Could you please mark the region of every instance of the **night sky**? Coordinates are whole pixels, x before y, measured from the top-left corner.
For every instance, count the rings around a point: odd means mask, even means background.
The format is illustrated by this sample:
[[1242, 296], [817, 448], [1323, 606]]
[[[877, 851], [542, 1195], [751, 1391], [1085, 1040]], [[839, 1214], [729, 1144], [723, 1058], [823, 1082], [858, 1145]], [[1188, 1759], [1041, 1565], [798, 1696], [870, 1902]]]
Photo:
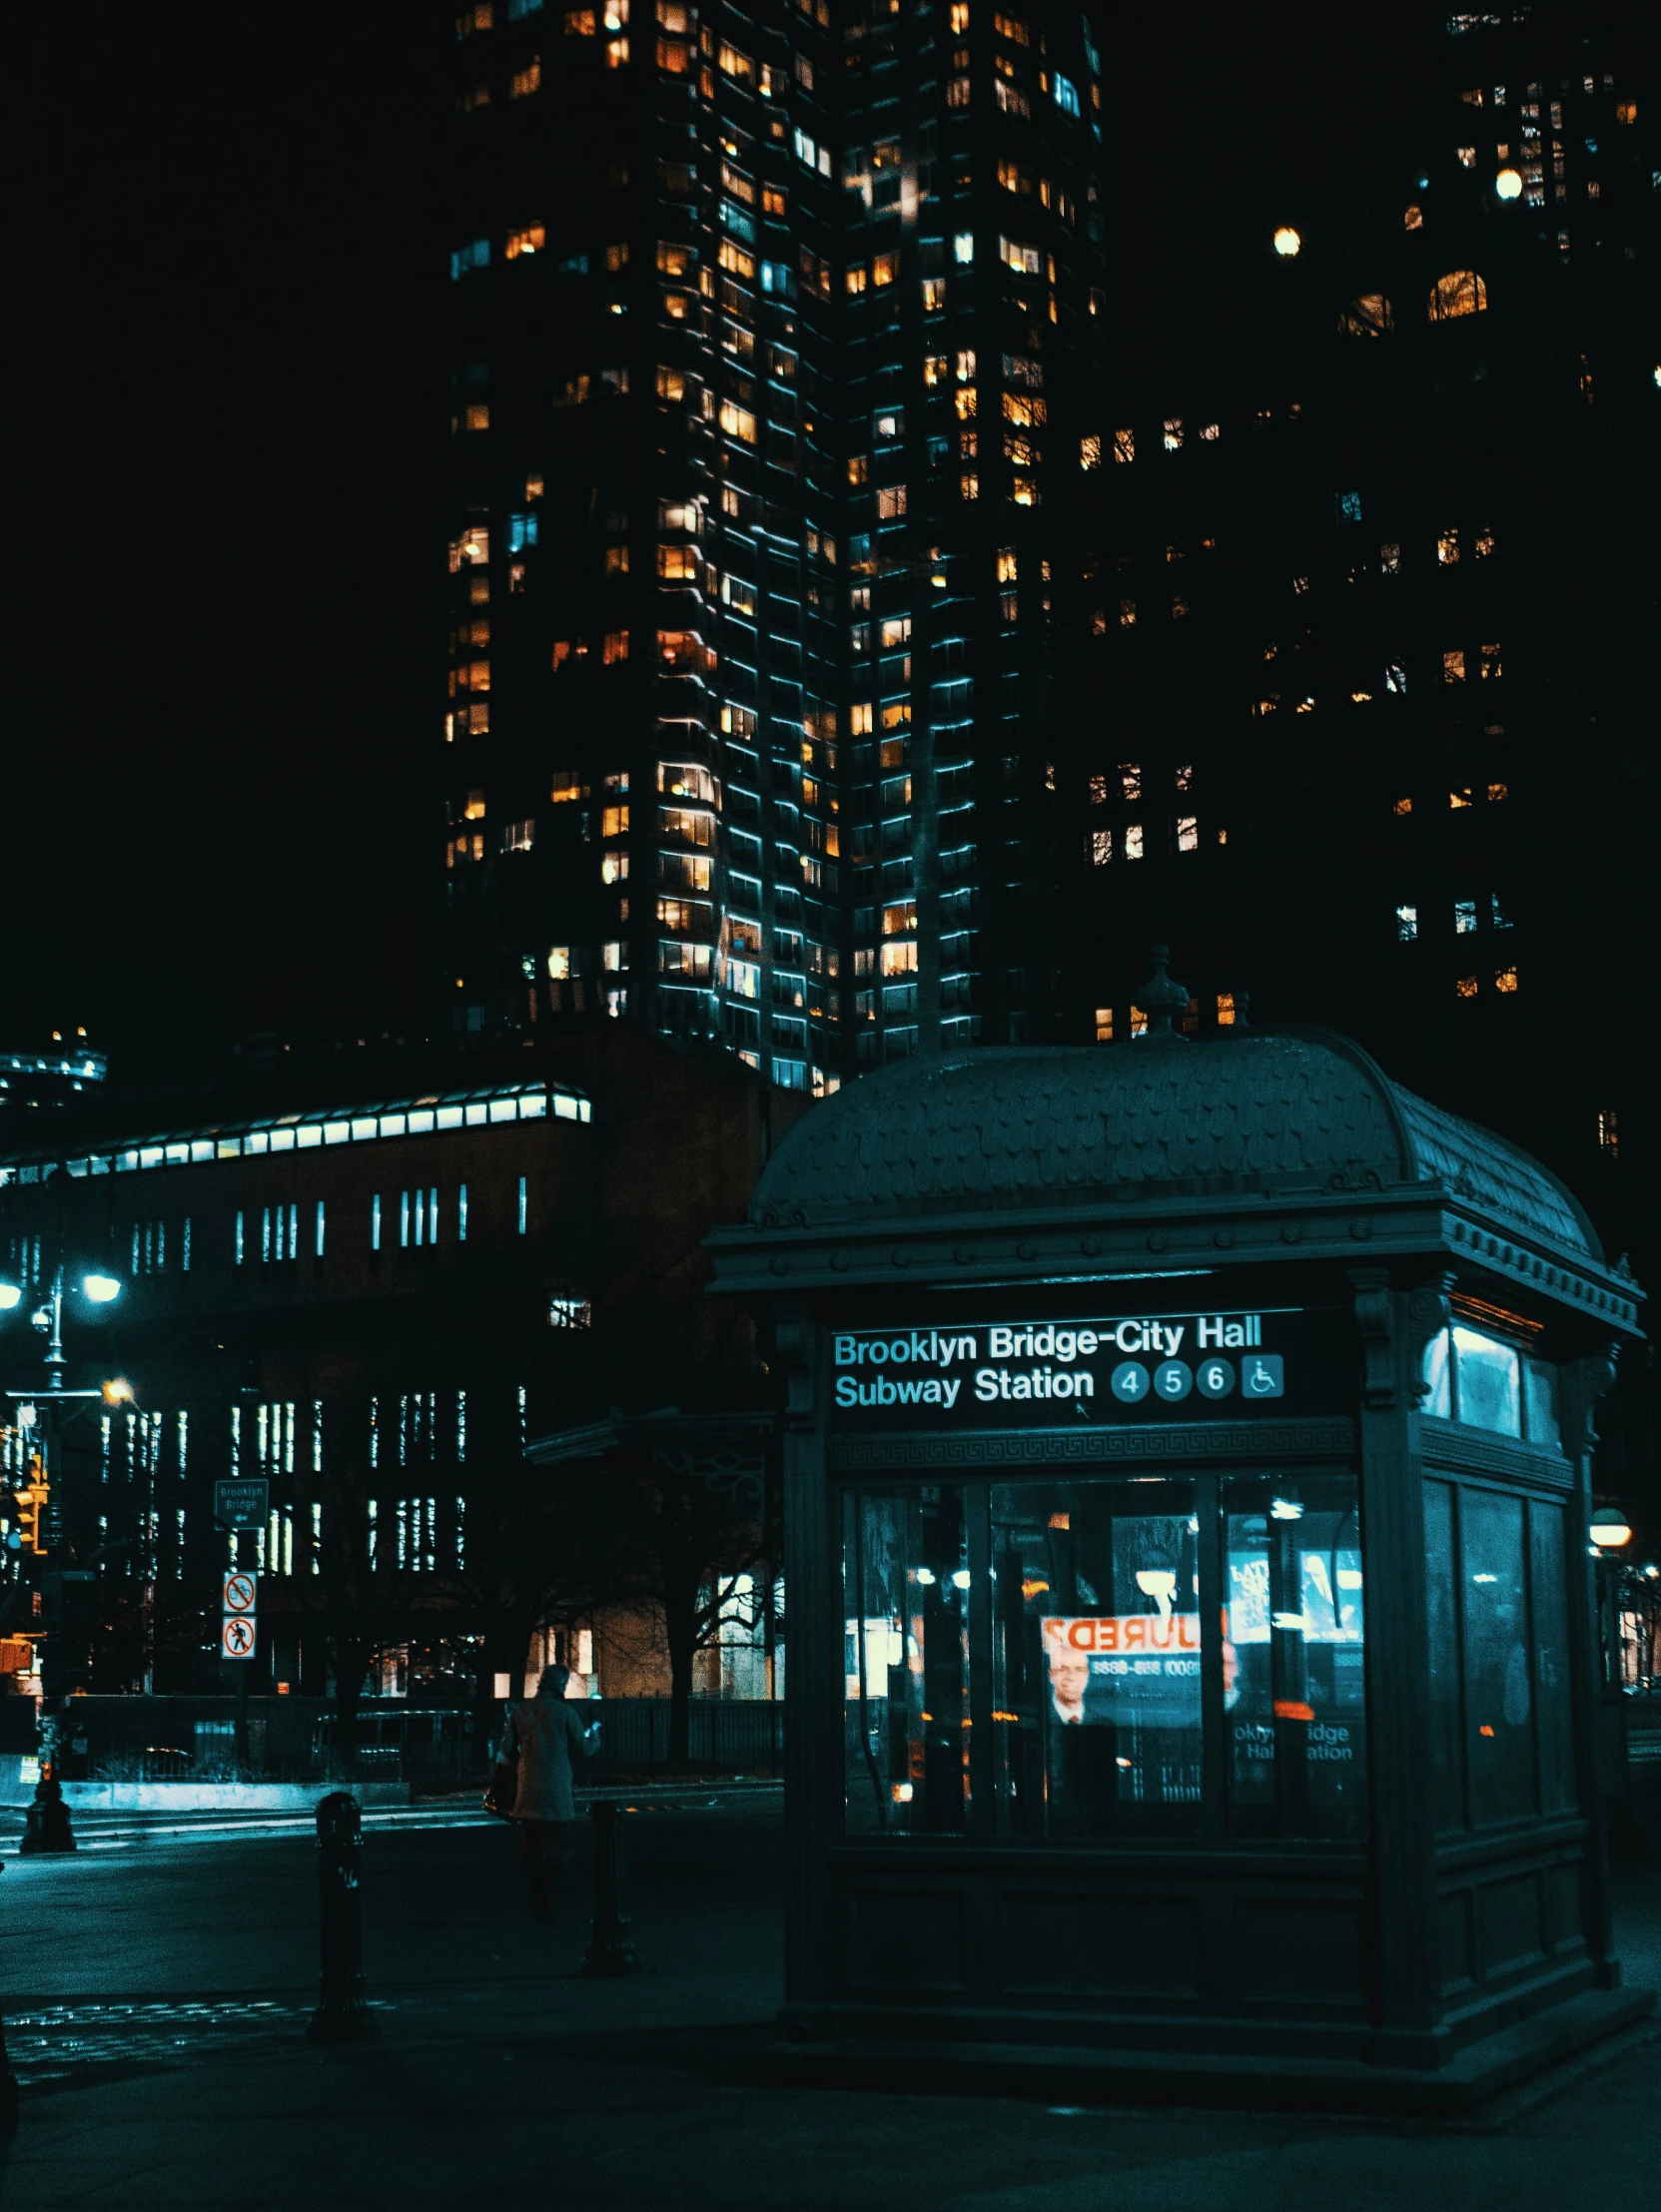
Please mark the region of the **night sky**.
[[[20, 476], [13, 570], [21, 578], [7, 737], [0, 754], [8, 878], [0, 934], [0, 1031], [19, 1042], [84, 1021], [133, 1077], [215, 1055], [247, 1031], [420, 1026], [424, 988], [431, 739], [441, 707], [445, 358], [441, 333], [450, 7], [361, 0], [330, 15], [296, 8], [246, 13], [194, 4], [147, 11], [109, 4], [32, 11], [32, 64], [12, 120], [21, 189], [12, 277]], [[1401, 162], [1385, 158], [1405, 9], [1390, 30], [1262, 13], [1206, 36], [1158, 11], [1108, 28], [1110, 210], [1126, 367], [1185, 373], [1228, 353], [1215, 285], [1287, 205], [1394, 188]]]

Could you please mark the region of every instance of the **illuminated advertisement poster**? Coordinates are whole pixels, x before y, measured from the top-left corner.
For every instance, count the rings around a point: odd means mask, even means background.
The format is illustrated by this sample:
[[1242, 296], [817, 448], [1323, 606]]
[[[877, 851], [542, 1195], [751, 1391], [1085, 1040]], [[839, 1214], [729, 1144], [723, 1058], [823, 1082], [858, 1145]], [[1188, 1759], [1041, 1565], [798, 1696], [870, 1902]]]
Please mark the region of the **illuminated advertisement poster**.
[[983, 1429], [1233, 1420], [1348, 1410], [1353, 1401], [1353, 1328], [1348, 1316], [1336, 1310], [1258, 1309], [1113, 1314], [1031, 1322], [979, 1322], [832, 1331], [831, 1420], [843, 1429]]
[[1153, 1614], [1044, 1617], [1041, 1626], [1052, 1720], [1065, 1726], [1130, 1725], [1187, 1727], [1197, 1711], [1201, 1658], [1200, 1615], [1164, 1610]]
[[1273, 1498], [1266, 1512], [1228, 1515], [1225, 1692], [1232, 1752], [1232, 1789], [1238, 1805], [1272, 1802], [1275, 1764], [1286, 1749], [1277, 1734], [1293, 1723], [1297, 1731], [1297, 1755], [1309, 1778], [1304, 1785], [1320, 1803], [1345, 1801], [1364, 1792], [1364, 1588], [1358, 1522], [1351, 1492], [1335, 1507], [1285, 1496]]

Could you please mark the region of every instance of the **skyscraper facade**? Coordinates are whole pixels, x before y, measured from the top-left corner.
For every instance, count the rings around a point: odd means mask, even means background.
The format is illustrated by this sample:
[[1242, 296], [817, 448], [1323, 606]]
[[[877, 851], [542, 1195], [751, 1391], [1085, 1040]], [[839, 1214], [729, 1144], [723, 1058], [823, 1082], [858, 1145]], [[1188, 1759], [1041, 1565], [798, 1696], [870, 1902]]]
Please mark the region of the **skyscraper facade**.
[[1060, 669], [1070, 1035], [1134, 1037], [1150, 941], [1169, 942], [1199, 1026], [1230, 1022], [1249, 992], [1253, 1019], [1339, 1019], [1408, 1084], [1510, 1132], [1590, 1190], [1647, 1111], [1612, 947], [1652, 934], [1654, 667], [1643, 646], [1654, 568], [1631, 496], [1657, 462], [1656, 172], [1641, 62], [1597, 12], [1520, 7], [1443, 19], [1416, 59], [1414, 104], [1372, 154], [1363, 187], [1263, 208], [1257, 252], [1222, 313], [1234, 343], [1159, 389], [1103, 389], [1096, 468], [1081, 470]]
[[1046, 1023], [1053, 983], [1055, 786], [1048, 704], [1060, 478], [1078, 464], [1103, 325], [1100, 59], [1076, 8], [994, 10], [977, 0], [772, 0], [762, 5], [557, 8], [532, 0], [474, 0], [457, 21], [454, 210], [449, 260], [452, 504], [437, 987], [454, 1030], [495, 1033], [594, 1011], [723, 1040], [780, 1085], [823, 1092], [862, 1066], [940, 1044], [1025, 1036], [1035, 975]]
[[[1092, 467], [1077, 472], [1054, 707], [1062, 802], [1062, 1024], [1073, 1039], [1136, 1046], [1151, 944], [1169, 945], [1191, 1032], [1301, 1021], [1341, 1025], [1410, 1088], [1511, 1137], [1555, 1168], [1644, 1281], [1661, 1260], [1661, 1189], [1649, 1023], [1638, 1002], [1661, 921], [1655, 866], [1654, 548], [1634, 494], [1661, 461], [1653, 64], [1612, 10], [1516, 6], [1411, 26], [1410, 96], [1351, 176], [1257, 205], [1257, 246], [1216, 298], [1219, 342], [1156, 377], [1118, 376], [1101, 391]], [[1603, 1481], [1655, 1481], [1653, 1377], [1633, 1363], [1601, 1416]]]

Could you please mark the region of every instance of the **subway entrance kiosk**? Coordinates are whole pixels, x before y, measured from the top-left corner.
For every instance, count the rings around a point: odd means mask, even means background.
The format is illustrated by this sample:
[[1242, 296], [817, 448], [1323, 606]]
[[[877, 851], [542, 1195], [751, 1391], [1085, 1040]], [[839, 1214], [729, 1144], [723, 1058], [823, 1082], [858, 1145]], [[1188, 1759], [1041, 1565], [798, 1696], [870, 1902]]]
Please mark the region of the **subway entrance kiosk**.
[[1654, 1998], [1622, 1988], [1610, 1936], [1594, 1739], [1596, 1696], [1587, 1530], [1596, 1403], [1638, 1327], [1638, 1292], [1562, 1185], [1524, 1153], [1399, 1090], [1346, 1039], [1316, 1030], [1184, 1041], [1163, 1008], [1149, 1037], [1118, 1049], [995, 1050], [901, 1063], [840, 1092], [794, 1127], [759, 1182], [750, 1222], [713, 1238], [718, 1287], [770, 1304], [790, 1392], [786, 1445], [788, 1961], [783, 2029], [791, 2062], [892, 2083], [1456, 2108], [1644, 2015]]

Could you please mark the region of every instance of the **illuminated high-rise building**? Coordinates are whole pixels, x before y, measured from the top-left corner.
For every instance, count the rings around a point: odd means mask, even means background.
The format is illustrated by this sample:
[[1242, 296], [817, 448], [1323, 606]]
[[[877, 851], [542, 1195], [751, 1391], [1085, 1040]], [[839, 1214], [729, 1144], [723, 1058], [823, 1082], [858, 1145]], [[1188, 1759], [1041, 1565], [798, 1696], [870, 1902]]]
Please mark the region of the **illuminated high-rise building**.
[[1649, 66], [1607, 9], [1514, 6], [1411, 27], [1410, 99], [1347, 176], [1321, 177], [1271, 203], [1259, 178], [1256, 258], [1215, 303], [1228, 343], [1101, 391], [1096, 466], [1074, 475], [1061, 703], [1068, 1035], [1121, 1044], [1139, 1034], [1151, 942], [1168, 943], [1199, 1031], [1242, 1020], [1337, 1022], [1415, 1089], [1514, 1137], [1565, 1174], [1596, 1212], [1612, 1248], [1643, 1252], [1656, 1237], [1653, 1122], [1622, 947], [1654, 935], [1654, 667], [1643, 646], [1655, 566], [1631, 494], [1655, 473], [1660, 422], [1654, 281], [1658, 207]]
[[821, 1092], [867, 1064], [941, 1045], [1047, 1035], [1056, 948], [1048, 662], [1058, 478], [1077, 467], [1103, 329], [1100, 60], [1080, 11], [955, 0], [760, 0], [751, 9], [631, 0], [564, 9], [535, 0], [472, 0], [458, 20], [449, 347], [453, 451], [448, 680], [441, 743], [443, 913], [437, 979], [451, 1028], [493, 1034], [598, 1011], [724, 1042], [781, 1085]]

